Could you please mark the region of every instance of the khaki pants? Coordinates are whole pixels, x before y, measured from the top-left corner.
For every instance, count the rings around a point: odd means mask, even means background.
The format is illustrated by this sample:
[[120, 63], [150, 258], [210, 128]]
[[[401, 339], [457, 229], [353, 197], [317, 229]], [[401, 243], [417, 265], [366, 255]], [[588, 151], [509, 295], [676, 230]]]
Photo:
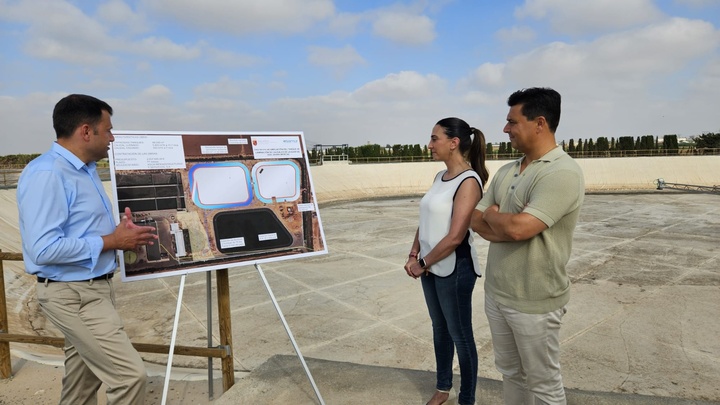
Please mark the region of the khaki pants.
[[566, 405], [566, 399], [560, 369], [560, 346], [559, 333], [562, 319], [566, 311], [565, 307], [546, 314], [524, 314], [496, 302], [486, 294], [485, 303], [485, 310], [492, 337], [496, 367], [503, 376], [503, 393], [505, 405]]
[[65, 371], [60, 405], [93, 405], [97, 403], [97, 392], [103, 382], [107, 387], [107, 405], [123, 404], [142, 405], [144, 401], [146, 380], [147, 378], [143, 360], [134, 348], [124, 330], [123, 324], [115, 308], [115, 300], [112, 280], [38, 283], [36, 289], [39, 302], [46, 317], [65, 335]]

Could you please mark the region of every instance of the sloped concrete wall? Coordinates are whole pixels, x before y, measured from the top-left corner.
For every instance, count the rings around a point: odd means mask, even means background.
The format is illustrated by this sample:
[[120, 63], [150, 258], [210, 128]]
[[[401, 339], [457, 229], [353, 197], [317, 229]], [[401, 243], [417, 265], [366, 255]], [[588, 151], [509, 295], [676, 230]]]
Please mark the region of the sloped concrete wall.
[[[445, 167], [443, 163], [431, 162], [368, 164], [353, 164], [345, 162], [332, 162], [319, 166], [312, 166], [311, 173], [317, 199], [320, 204], [338, 201], [423, 194], [429, 188], [436, 173]], [[720, 156], [699, 156], [679, 157], [638, 157], [577, 159], [585, 175], [587, 192], [651, 190], [656, 188], [654, 181], [660, 177], [669, 183], [675, 183], [708, 186], [720, 185]], [[491, 178], [501, 166], [510, 161], [488, 161]]]

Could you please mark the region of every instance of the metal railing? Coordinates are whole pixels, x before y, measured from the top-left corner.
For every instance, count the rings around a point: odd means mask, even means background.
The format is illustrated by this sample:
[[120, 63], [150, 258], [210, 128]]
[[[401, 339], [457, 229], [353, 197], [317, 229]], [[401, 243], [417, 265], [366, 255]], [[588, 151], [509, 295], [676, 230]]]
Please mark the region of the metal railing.
[[[641, 150], [627, 150], [568, 152], [569, 155], [574, 158], [612, 158], [635, 157], [678, 156], [688, 157], [689, 156], [720, 155], [720, 148], [681, 148], [666, 150], [661, 149]], [[346, 155], [334, 155], [337, 159], [341, 156], [346, 160], [353, 164], [397, 163], [406, 162], [426, 162], [433, 161], [432, 156], [391, 156], [369, 157], [350, 157]], [[501, 153], [493, 152], [487, 154], [487, 160], [511, 160], [516, 159], [522, 156], [521, 152], [509, 153]], [[321, 159], [327, 160], [332, 160], [331, 156], [326, 155], [322, 157], [310, 157], [310, 165], [322, 165]]]
[[[612, 158], [635, 157], [676, 156], [697, 156], [720, 155], [720, 148], [681, 148], [677, 150], [633, 150], [621, 151], [617, 150], [609, 151], [567, 152], [572, 158]], [[350, 157], [346, 155], [324, 155], [320, 157], [309, 157], [309, 165], [321, 165], [323, 161], [345, 161], [354, 164], [401, 163], [412, 162], [430, 162], [434, 160], [429, 156], [392, 156], [370, 157]], [[0, 169], [0, 189], [17, 188], [17, 181], [25, 165], [2, 165]], [[521, 153], [494, 153], [487, 154], [487, 160], [510, 160], [520, 158]], [[110, 171], [108, 165], [100, 165], [97, 170], [103, 182], [110, 180]]]
[[[12, 166], [19, 166], [17, 167], [12, 167], [4, 166], [0, 167], [0, 189], [9, 189], [16, 188], [19, 177], [24, 167], [25, 166], [19, 165], [9, 165]], [[102, 181], [110, 181], [110, 169], [107, 167], [98, 167], [97, 171]]]
[[707, 186], [701, 185], [696, 185], [677, 183], [672, 183], [666, 182], [663, 178], [659, 178], [654, 181], [654, 183], [657, 187], [657, 190], [664, 190], [665, 188], [678, 190], [689, 191], [705, 192], [712, 193], [720, 193], [720, 185]]

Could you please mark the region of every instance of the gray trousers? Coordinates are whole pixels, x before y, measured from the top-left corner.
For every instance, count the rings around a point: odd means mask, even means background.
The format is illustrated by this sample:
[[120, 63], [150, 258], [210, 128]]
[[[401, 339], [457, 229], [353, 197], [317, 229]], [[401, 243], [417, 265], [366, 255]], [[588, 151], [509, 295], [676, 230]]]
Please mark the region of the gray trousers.
[[124, 325], [115, 308], [115, 301], [112, 279], [99, 281], [39, 283], [36, 288], [39, 303], [46, 317], [65, 335], [65, 370], [60, 405], [97, 405], [97, 392], [103, 382], [107, 387], [107, 405], [127, 404], [144, 405], [145, 389], [147, 376], [143, 360], [134, 348], [124, 330]]

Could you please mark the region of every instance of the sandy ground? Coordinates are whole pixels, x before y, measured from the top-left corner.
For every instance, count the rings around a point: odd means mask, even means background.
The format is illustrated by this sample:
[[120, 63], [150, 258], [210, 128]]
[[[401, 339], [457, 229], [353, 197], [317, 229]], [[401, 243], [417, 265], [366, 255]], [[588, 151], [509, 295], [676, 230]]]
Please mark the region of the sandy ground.
[[[607, 195], [588, 198], [589, 208], [582, 213], [570, 266], [574, 288], [563, 340], [565, 378], [568, 388], [720, 402], [718, 355], [720, 264], [717, 194], [680, 194], [666, 191], [650, 195]], [[417, 199], [339, 204], [320, 209], [331, 254], [308, 260], [278, 262], [263, 266], [306, 357], [338, 362], [425, 371], [432, 369], [431, 343], [422, 298], [401, 273], [401, 261], [417, 223]], [[236, 378], [240, 382], [275, 354], [294, 355], [254, 268], [244, 268], [231, 271], [231, 287]], [[173, 319], [178, 281], [176, 277], [149, 281], [117, 284], [124, 317], [134, 341], [167, 344]], [[59, 396], [63, 371], [59, 349], [13, 344], [13, 378], [0, 381], [0, 404], [56, 404]], [[56, 333], [36, 312], [33, 280], [23, 275], [21, 263], [4, 262], [12, 333]], [[204, 359], [176, 358], [167, 404], [210, 404]], [[204, 276], [195, 274], [186, 283], [179, 345], [199, 346], [206, 343]], [[14, 190], [0, 190], [0, 250], [20, 252]], [[481, 354], [480, 377], [497, 380], [499, 376], [493, 367], [488, 333], [481, 308], [482, 288], [478, 285], [475, 300], [478, 311], [474, 314], [478, 347]], [[151, 367], [146, 404], [160, 404], [164, 385], [164, 357], [160, 355], [143, 356]], [[704, 165], [704, 171], [712, 177], [720, 173], [720, 156]], [[217, 369], [213, 386], [216, 403], [223, 390]], [[650, 174], [670, 177], [656, 166], [643, 180], [652, 185]], [[322, 190], [329, 181], [318, 174], [315, 187]], [[622, 178], [622, 168], [612, 172], [608, 178]], [[476, 241], [481, 257], [487, 248], [482, 242]], [[320, 379], [322, 391], [333, 389]], [[310, 397], [296, 403], [314, 403]], [[152, 297], [154, 305], [142, 302]]]
[[[57, 404], [60, 397], [61, 385], [64, 370], [60, 357], [54, 360], [49, 357], [41, 359], [30, 360], [13, 356], [13, 375], [10, 379], [0, 380], [0, 405], [44, 405]], [[166, 404], [191, 405], [197, 405], [210, 404], [223, 393], [221, 381], [217, 379], [220, 371], [214, 371], [213, 392], [213, 398], [209, 398], [209, 389], [206, 370], [175, 370], [173, 376], [168, 385], [166, 400]], [[148, 372], [149, 376], [145, 405], [161, 404], [165, 385], [165, 377], [159, 373], [161, 368], [155, 366], [150, 366]], [[98, 405], [105, 405], [107, 401], [102, 387], [98, 396]], [[24, 357], [33, 357], [28, 353], [23, 353]]]
[[[720, 341], [720, 300], [720, 227], [717, 194], [656, 193], [588, 195], [574, 239], [574, 250], [568, 270], [574, 286], [562, 332], [564, 378], [567, 389], [655, 399], [647, 404], [720, 404]], [[404, 383], [393, 404], [420, 404], [433, 389], [428, 381], [434, 366], [431, 330], [418, 284], [404, 276], [400, 266], [417, 224], [417, 198], [337, 204], [323, 209], [323, 222], [331, 253], [307, 259], [263, 264], [264, 271], [305, 357], [314, 365], [317, 383], [330, 404], [376, 404], [376, 394]], [[236, 385], [214, 401], [220, 404], [254, 403], [285, 404], [290, 394], [296, 404], [317, 404], [303, 375], [267, 374], [274, 356], [295, 354], [254, 268], [233, 268], [230, 275]], [[133, 341], [152, 343], [169, 342], [178, 284], [177, 276], [160, 279], [117, 284], [121, 312]], [[7, 403], [56, 403], [60, 390], [61, 367], [14, 359], [14, 378], [0, 383], [0, 401]], [[34, 309], [34, 282], [5, 265], [5, 276], [12, 317], [9, 328], [15, 333], [51, 334], [52, 329]], [[178, 344], [198, 346], [205, 340], [205, 274], [193, 274], [186, 281]], [[473, 321], [480, 360], [478, 376], [485, 381], [500, 379], [493, 365], [492, 346], [482, 306], [483, 289], [480, 283], [476, 287]], [[176, 375], [169, 385], [168, 404], [208, 403], [207, 383]], [[205, 360], [176, 355], [172, 372], [179, 372], [181, 367], [205, 368]], [[163, 386], [155, 373], [146, 404], [159, 404]], [[47, 360], [48, 349], [33, 345], [25, 351]], [[146, 355], [146, 363], [164, 366], [166, 358], [161, 355]], [[625, 405], [637, 403], [612, 399], [601, 404]], [[486, 254], [487, 244], [475, 240], [481, 256]], [[19, 358], [24, 346], [11, 344]], [[222, 391], [219, 383], [214, 383], [216, 397]], [[601, 403], [582, 401], [570, 405]], [[352, 393], [359, 399], [347, 402]], [[205, 370], [190, 374], [198, 378]]]

